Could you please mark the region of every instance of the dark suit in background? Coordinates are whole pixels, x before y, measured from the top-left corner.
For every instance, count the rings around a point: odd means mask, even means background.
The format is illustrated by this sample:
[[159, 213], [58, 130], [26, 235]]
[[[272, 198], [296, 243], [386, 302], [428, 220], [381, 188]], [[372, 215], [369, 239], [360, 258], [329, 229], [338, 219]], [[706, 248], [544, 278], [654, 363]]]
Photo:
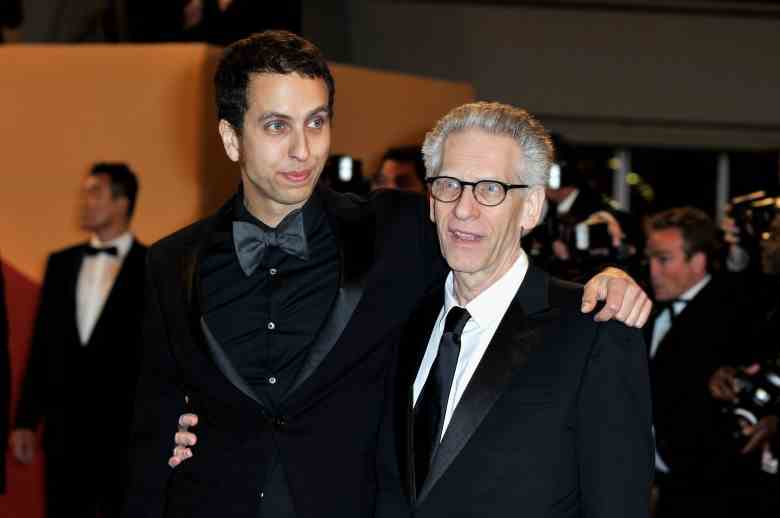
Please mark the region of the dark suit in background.
[[6, 446], [8, 438], [10, 398], [10, 386], [11, 378], [9, 354], [9, 334], [2, 266], [0, 263], [0, 451], [0, 494], [5, 493], [6, 479], [5, 460], [7, 447]]
[[16, 428], [36, 429], [40, 422], [44, 423], [43, 449], [46, 456], [46, 481], [47, 513], [49, 517], [67, 517], [94, 516], [96, 495], [103, 502], [107, 517], [117, 516], [126, 468], [124, 460], [132, 414], [132, 404], [140, 358], [139, 338], [143, 308], [144, 278], [146, 247], [134, 241], [117, 275], [87, 344], [82, 347], [76, 320], [76, 287], [86, 245], [79, 245], [51, 254], [47, 263], [28, 361], [16, 415]]
[[[338, 275], [324, 321], [312, 342], [305, 346], [303, 363], [286, 393], [270, 401], [252, 389], [250, 381], [237, 373], [245, 366], [233, 364], [226, 349], [202, 322], [204, 305], [201, 277], [203, 258], [210, 245], [230, 236], [236, 199], [231, 200], [217, 214], [180, 231], [151, 247], [149, 255], [148, 302], [144, 342], [147, 354], [139, 387], [130, 496], [125, 516], [129, 518], [170, 516], [194, 518], [274, 516], [362, 518], [373, 514], [376, 488], [375, 456], [378, 432], [402, 326], [427, 289], [441, 282], [444, 268], [422, 198], [397, 191], [382, 191], [368, 201], [318, 188], [314, 195], [322, 204], [338, 255]], [[173, 471], [164, 464], [171, 451], [171, 426], [185, 410], [199, 415], [197, 455]]]
[[[734, 286], [716, 275], [684, 308], [674, 319], [650, 363], [652, 394], [657, 449], [661, 457], [671, 470], [669, 474], [658, 473], [660, 491], [659, 516], [741, 516], [738, 506], [735, 510], [729, 506], [747, 504], [750, 498], [741, 496], [742, 491], [755, 483], [760, 460], [756, 459], [753, 469], [748, 469], [736, 446], [723, 433], [723, 419], [720, 413], [721, 403], [711, 397], [708, 387], [710, 376], [721, 365], [742, 365], [752, 357], [752, 343], [744, 337], [750, 318], [743, 312], [748, 305]], [[647, 343], [651, 345], [655, 319], [651, 320], [645, 328]]]
[[[428, 298], [414, 315], [405, 331], [395, 414], [389, 414], [384, 429], [380, 480], [387, 481], [379, 508], [380, 516], [460, 517], [505, 516], [549, 517], [555, 516], [638, 517], [647, 515], [652, 468], [651, 416], [647, 367], [639, 332], [614, 323], [600, 325], [579, 311], [581, 289], [531, 267], [457, 406], [425, 482], [415, 480], [413, 456], [412, 387], [427, 342], [443, 302], [442, 292]], [[393, 480], [403, 487], [406, 503], [394, 493]], [[417, 496], [414, 487], [422, 485]]]

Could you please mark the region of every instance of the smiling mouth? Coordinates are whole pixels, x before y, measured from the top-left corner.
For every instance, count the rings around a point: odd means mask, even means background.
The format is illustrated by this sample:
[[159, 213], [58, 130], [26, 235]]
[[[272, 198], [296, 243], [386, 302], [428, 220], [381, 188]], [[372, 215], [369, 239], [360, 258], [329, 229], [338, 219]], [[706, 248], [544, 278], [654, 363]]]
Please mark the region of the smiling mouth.
[[456, 242], [465, 244], [476, 243], [482, 240], [483, 238], [482, 236], [472, 233], [454, 230], [449, 230], [449, 234], [452, 240]]
[[311, 175], [311, 169], [306, 169], [308, 170], [283, 172], [279, 173], [287, 180], [292, 183], [304, 183], [308, 180]]

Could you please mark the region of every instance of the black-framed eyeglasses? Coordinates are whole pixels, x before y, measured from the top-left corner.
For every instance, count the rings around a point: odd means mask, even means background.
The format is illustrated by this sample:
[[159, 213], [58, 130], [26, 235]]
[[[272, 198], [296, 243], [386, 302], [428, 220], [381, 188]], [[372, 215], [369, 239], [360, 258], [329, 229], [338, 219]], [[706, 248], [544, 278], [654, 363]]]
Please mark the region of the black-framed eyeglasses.
[[528, 188], [531, 186], [524, 184], [509, 184], [494, 180], [482, 180], [475, 182], [471, 182], [463, 181], [453, 177], [445, 176], [440, 176], [436, 177], [425, 178], [430, 187], [430, 191], [433, 198], [441, 202], [447, 203], [454, 202], [460, 199], [465, 186], [472, 186], [474, 196], [477, 202], [486, 206], [495, 206], [501, 204], [505, 199], [509, 190], [521, 188]]

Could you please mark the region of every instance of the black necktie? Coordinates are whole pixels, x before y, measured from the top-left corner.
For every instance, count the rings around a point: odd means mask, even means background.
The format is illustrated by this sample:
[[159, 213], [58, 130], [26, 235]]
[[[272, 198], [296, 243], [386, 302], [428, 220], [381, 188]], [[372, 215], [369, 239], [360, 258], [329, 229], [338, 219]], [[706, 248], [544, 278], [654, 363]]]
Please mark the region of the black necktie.
[[455, 306], [450, 309], [445, 321], [444, 331], [441, 337], [437, 354], [414, 410], [414, 436], [415, 480], [418, 494], [427, 476], [440, 441], [448, 400], [460, 350], [462, 332], [470, 316], [466, 309]]
[[114, 257], [118, 256], [118, 251], [117, 247], [113, 246], [103, 247], [94, 247], [88, 244], [85, 248], [84, 253], [89, 256], [94, 256], [98, 254], [103, 253]]
[[240, 265], [246, 276], [250, 276], [261, 263], [264, 253], [268, 247], [277, 247], [287, 253], [303, 260], [308, 260], [308, 249], [304, 229], [303, 214], [299, 209], [287, 215], [275, 229], [263, 229], [253, 223], [238, 221], [233, 221], [233, 237], [234, 245]]

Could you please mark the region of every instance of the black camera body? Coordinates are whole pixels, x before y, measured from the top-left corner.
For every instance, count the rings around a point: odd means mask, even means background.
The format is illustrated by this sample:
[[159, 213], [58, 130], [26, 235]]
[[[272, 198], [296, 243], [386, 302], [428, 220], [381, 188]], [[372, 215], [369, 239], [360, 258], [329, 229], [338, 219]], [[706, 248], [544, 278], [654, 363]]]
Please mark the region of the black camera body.
[[762, 364], [760, 370], [754, 375], [741, 374], [736, 377], [737, 391], [737, 401], [724, 406], [721, 411], [726, 415], [726, 424], [729, 435], [741, 448], [748, 440], [742, 431], [748, 426], [753, 426], [764, 417], [768, 415], [777, 414], [780, 407], [780, 358]]

